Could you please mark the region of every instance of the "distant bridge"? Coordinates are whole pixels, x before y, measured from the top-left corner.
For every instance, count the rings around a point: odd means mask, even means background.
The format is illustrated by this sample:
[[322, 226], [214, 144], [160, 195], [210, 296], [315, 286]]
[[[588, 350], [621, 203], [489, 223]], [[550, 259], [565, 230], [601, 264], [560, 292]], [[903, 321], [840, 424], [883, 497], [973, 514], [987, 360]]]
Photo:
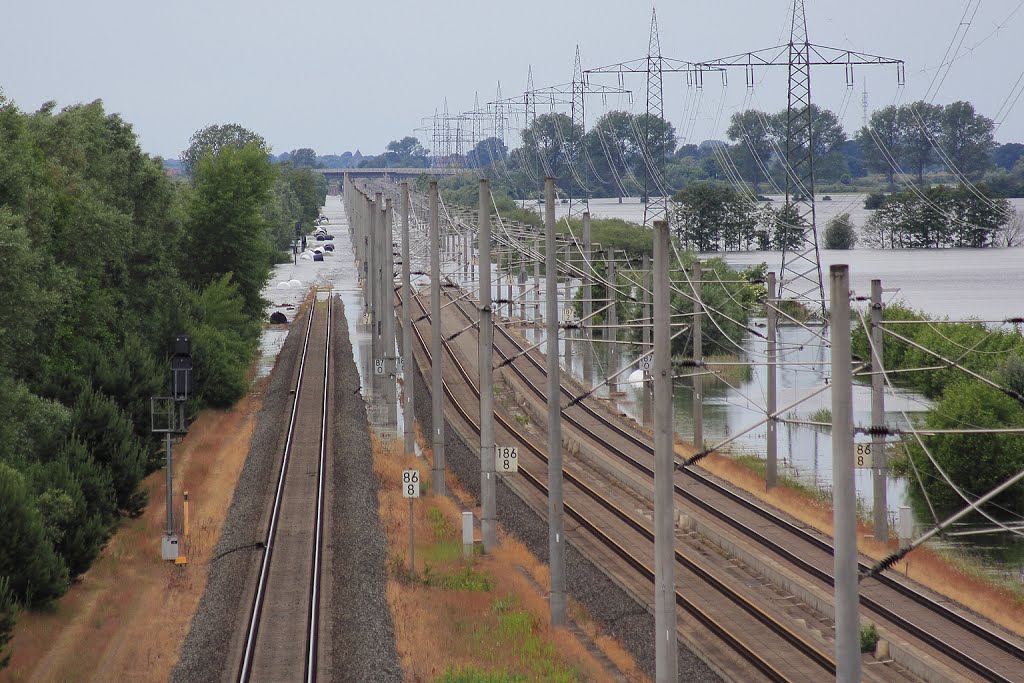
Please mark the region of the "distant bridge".
[[328, 178], [341, 178], [347, 174], [352, 178], [405, 177], [417, 177], [423, 174], [438, 176], [454, 176], [465, 171], [466, 169], [454, 168], [327, 168], [314, 169]]

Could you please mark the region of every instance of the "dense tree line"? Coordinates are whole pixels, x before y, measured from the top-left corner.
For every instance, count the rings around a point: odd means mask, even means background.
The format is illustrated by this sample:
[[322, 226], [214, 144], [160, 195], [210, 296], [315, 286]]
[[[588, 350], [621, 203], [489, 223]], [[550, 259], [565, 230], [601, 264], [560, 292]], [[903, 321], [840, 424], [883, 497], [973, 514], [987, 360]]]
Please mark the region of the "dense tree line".
[[885, 196], [869, 218], [862, 230], [862, 243], [875, 248], [901, 248], [986, 247], [1000, 244], [999, 238], [1005, 226], [1012, 217], [1012, 210], [1007, 200], [993, 197], [984, 185], [971, 188], [962, 185], [957, 187], [937, 186], [910, 189]]
[[0, 591], [0, 651], [3, 647], [16, 609], [44, 605], [65, 592], [71, 580], [87, 569], [123, 514], [137, 514], [147, 502], [139, 492], [141, 478], [161, 464], [150, 429], [150, 398], [168, 392], [170, 339], [177, 332], [192, 334], [196, 393], [189, 412], [208, 406], [227, 407], [244, 394], [246, 373], [257, 345], [264, 303], [259, 296], [285, 233], [317, 211], [326, 190], [321, 180], [271, 166], [263, 140], [236, 125], [200, 130], [186, 154], [191, 178], [179, 183], [164, 174], [162, 161], [142, 153], [132, 127], [97, 101], [56, 111], [52, 102], [29, 114], [0, 97], [0, 243], [4, 264], [0, 277], [7, 304], [0, 340]]
[[992, 120], [977, 113], [970, 102], [958, 101], [944, 106], [918, 101], [903, 105], [891, 105], [872, 113], [869, 124], [858, 133], [857, 140], [863, 151], [865, 165], [871, 170], [885, 176], [892, 187], [896, 173], [913, 174], [918, 185], [923, 185], [925, 172], [935, 166], [942, 165], [963, 179], [976, 180], [994, 166], [993, 153], [997, 147], [993, 136], [995, 126]]
[[[935, 402], [924, 418], [924, 426], [933, 429], [1020, 427], [1024, 422], [1024, 406], [1020, 397], [1024, 392], [1024, 337], [1018, 329], [993, 329], [977, 321], [973, 323], [891, 324], [888, 328], [922, 346], [958, 363], [1014, 392], [1016, 397], [973, 378], [952, 367], [895, 374], [891, 376], [898, 385], [914, 389]], [[943, 510], [962, 507], [962, 500], [936, 469], [936, 463], [972, 498], [982, 495], [1024, 468], [1024, 436], [1012, 433], [959, 433], [922, 437], [935, 464], [916, 440], [908, 442], [908, 452], [913, 465], [900, 455], [896, 465], [897, 471], [912, 478], [914, 495], [921, 497], [921, 485], [932, 503]], [[887, 371], [934, 367], [943, 364], [939, 359], [894, 337], [886, 336], [883, 348], [883, 364]], [[889, 304], [882, 312], [886, 321], [925, 321], [925, 315], [899, 304]], [[1024, 485], [1017, 484], [994, 501], [1019, 514], [1024, 511]], [[853, 332], [853, 353], [863, 358], [871, 358], [866, 332], [862, 326]]]

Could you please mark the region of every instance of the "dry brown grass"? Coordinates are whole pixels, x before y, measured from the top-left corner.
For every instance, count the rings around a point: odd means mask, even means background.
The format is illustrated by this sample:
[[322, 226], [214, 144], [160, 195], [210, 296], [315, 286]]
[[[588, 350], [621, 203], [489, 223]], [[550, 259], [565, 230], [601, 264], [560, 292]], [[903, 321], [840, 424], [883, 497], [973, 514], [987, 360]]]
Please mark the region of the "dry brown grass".
[[[380, 482], [380, 518], [387, 535], [391, 560], [387, 592], [395, 623], [397, 644], [408, 681], [431, 681], [450, 668], [473, 667], [491, 671], [525, 671], [521, 654], [487, 647], [480, 636], [496, 631], [498, 618], [494, 605], [508, 603], [532, 615], [533, 632], [538, 638], [552, 644], [559, 659], [585, 680], [601, 680], [609, 678], [602, 666], [568, 630], [551, 628], [547, 621], [548, 608], [545, 596], [537, 592], [530, 579], [542, 586], [548, 584], [548, 570], [519, 541], [499, 529], [501, 543], [494, 553], [467, 561], [459, 556], [439, 559], [436, 550], [439, 540], [429, 517], [430, 508], [440, 510], [461, 549], [461, 504], [471, 503], [471, 498], [452, 476], [447, 480], [450, 498], [422, 498], [414, 504], [417, 576], [422, 576], [429, 560], [432, 574], [442, 574], [469, 565], [493, 578], [493, 590], [486, 592], [450, 590], [408, 581], [408, 539], [409, 507], [398, 486], [402, 469], [419, 469], [427, 488], [430, 484], [430, 460], [406, 456], [399, 441], [382, 442], [373, 436], [374, 468]], [[630, 656], [612, 639], [603, 635], [588, 617], [586, 626], [604, 651], [632, 680], [643, 680]], [[417, 430], [423, 452], [429, 458], [432, 454], [422, 441], [422, 434]]]
[[139, 519], [126, 519], [92, 566], [50, 612], [23, 614], [14, 633], [12, 665], [0, 675], [1, 681], [167, 681], [206, 584], [208, 560], [227, 511], [237, 478], [247, 453], [260, 402], [256, 395], [250, 395], [229, 412], [204, 412], [191, 427], [188, 437], [174, 448], [176, 481], [177, 519], [181, 519], [180, 498], [182, 489], [190, 492], [190, 536], [184, 543], [190, 563], [182, 568], [160, 561], [160, 537], [165, 525], [164, 472], [155, 472], [145, 479], [141, 487], [150, 494], [150, 503]]

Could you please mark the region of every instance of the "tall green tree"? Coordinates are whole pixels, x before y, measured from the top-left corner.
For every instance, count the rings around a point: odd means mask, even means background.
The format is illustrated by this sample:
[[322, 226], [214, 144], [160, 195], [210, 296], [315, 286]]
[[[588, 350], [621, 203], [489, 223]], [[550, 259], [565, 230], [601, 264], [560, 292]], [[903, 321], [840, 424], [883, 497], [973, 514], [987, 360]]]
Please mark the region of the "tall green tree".
[[899, 164], [904, 155], [907, 131], [904, 117], [897, 106], [890, 105], [871, 113], [868, 127], [864, 127], [858, 132], [857, 141], [861, 148], [865, 163], [870, 171], [885, 175], [890, 187], [895, 187], [894, 177], [896, 172], [893, 164]]
[[744, 179], [751, 181], [755, 193], [760, 193], [760, 183], [767, 179], [766, 172], [772, 159], [772, 143], [765, 125], [769, 118], [766, 113], [755, 110], [747, 110], [740, 112], [735, 112], [731, 117], [729, 126], [726, 131], [727, 138], [736, 143], [732, 151], [732, 157]]
[[941, 123], [941, 138], [942, 146], [952, 165], [968, 179], [976, 179], [993, 166], [992, 153], [996, 146], [994, 139], [994, 121], [976, 113], [973, 104], [965, 101], [957, 101], [946, 106], [942, 112]]
[[230, 147], [240, 148], [252, 144], [259, 148], [265, 154], [269, 154], [270, 148], [262, 136], [236, 123], [210, 125], [197, 131], [192, 135], [189, 146], [180, 154], [180, 161], [185, 172], [191, 175], [197, 167], [200, 160], [206, 155], [215, 155], [223, 149]]
[[264, 305], [260, 292], [269, 278], [271, 249], [263, 209], [270, 202], [275, 173], [263, 149], [257, 144], [252, 143], [239, 147], [224, 147], [215, 155], [204, 155], [193, 172], [193, 188], [189, 199], [186, 224], [188, 242], [187, 259], [179, 265], [194, 287], [202, 288], [229, 273], [243, 298], [246, 313], [255, 318], [261, 317]]
[[730, 186], [716, 183], [702, 182], [689, 185], [681, 189], [673, 198], [676, 205], [671, 223], [674, 233], [683, 245], [701, 252], [750, 248], [756, 237], [755, 231], [758, 223], [756, 209]]
[[918, 185], [924, 185], [923, 175], [926, 168], [937, 161], [936, 145], [940, 138], [942, 130], [943, 107], [922, 101], [917, 101], [900, 107], [901, 124], [905, 131], [903, 148], [900, 157], [901, 166], [916, 175]]
[[27, 606], [45, 605], [65, 591], [68, 584], [68, 574], [66, 568], [47, 537], [43, 520], [33, 500], [29, 486], [22, 475], [7, 463], [0, 462], [0, 538], [4, 539], [4, 552], [0, 553], [0, 577], [8, 577], [11, 591], [20, 602]]

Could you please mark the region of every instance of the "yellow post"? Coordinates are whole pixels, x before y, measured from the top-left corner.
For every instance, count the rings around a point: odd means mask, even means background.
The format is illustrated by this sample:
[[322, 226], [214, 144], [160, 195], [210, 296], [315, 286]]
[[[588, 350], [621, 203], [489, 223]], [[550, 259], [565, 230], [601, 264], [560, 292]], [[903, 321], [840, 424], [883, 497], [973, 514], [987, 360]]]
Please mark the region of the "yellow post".
[[[188, 492], [184, 490], [183, 495], [183, 539], [187, 539], [188, 535], [189, 520], [188, 503]], [[180, 554], [175, 561], [175, 565], [183, 565], [187, 564], [187, 558], [184, 554]], [[183, 547], [183, 543], [178, 546]]]

